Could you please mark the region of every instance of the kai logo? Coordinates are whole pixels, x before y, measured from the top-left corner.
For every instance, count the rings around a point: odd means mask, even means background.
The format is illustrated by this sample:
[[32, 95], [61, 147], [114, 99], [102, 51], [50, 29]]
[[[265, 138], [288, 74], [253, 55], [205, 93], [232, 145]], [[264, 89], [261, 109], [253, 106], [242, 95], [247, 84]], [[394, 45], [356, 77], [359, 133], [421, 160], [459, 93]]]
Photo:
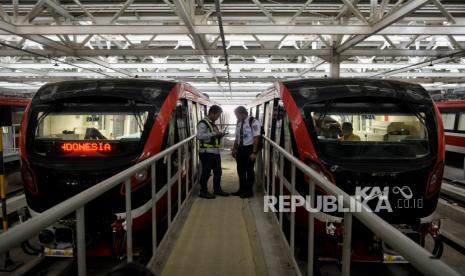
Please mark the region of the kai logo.
[[[408, 186], [404, 186], [382, 187], [376, 186], [368, 187], [356, 187], [355, 197], [359, 200], [364, 204], [367, 204], [374, 199], [378, 199], [377, 204], [374, 210], [376, 212], [383, 210], [385, 210], [389, 212], [393, 212], [392, 203], [396, 209], [423, 208], [423, 198], [413, 198], [413, 193], [412, 189]], [[403, 198], [398, 198], [395, 200], [389, 200], [390, 192], [395, 195], [399, 195]]]
[[377, 186], [369, 187], [356, 187], [355, 197], [359, 200], [364, 204], [367, 205], [369, 201], [377, 198], [378, 200], [377, 204], [374, 211], [378, 212], [382, 210], [386, 210], [389, 212], [393, 211], [392, 207], [389, 201], [389, 187], [384, 187], [382, 188]]

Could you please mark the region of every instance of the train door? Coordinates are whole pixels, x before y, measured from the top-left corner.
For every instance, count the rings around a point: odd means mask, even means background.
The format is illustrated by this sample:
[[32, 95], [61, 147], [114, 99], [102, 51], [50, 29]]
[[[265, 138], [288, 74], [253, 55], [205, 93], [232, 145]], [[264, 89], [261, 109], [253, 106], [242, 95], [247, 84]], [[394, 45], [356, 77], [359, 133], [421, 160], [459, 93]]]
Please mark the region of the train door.
[[[189, 101], [188, 104], [188, 114], [190, 125], [190, 135], [192, 135], [196, 134], [197, 130], [197, 125], [199, 121], [197, 109], [197, 103]], [[190, 160], [190, 172], [193, 173], [196, 171], [195, 168], [198, 168], [198, 163], [197, 156], [191, 156]], [[193, 143], [192, 142], [193, 148], [190, 154], [194, 153], [197, 153], [198, 148], [198, 144], [195, 139]], [[196, 176], [197, 175], [190, 175], [192, 181]]]
[[[270, 127], [272, 112], [272, 102], [267, 102], [263, 104], [265, 105], [264, 106], [263, 125], [262, 125], [265, 132], [264, 135], [269, 138], [270, 134]], [[269, 172], [270, 170], [270, 165], [268, 161], [270, 157], [270, 152], [266, 149], [268, 148], [263, 148], [262, 151], [262, 158], [264, 166], [264, 168], [263, 172]], [[269, 175], [270, 177], [270, 173], [265, 173], [263, 178], [265, 182], [263, 184], [267, 186], [270, 180]]]

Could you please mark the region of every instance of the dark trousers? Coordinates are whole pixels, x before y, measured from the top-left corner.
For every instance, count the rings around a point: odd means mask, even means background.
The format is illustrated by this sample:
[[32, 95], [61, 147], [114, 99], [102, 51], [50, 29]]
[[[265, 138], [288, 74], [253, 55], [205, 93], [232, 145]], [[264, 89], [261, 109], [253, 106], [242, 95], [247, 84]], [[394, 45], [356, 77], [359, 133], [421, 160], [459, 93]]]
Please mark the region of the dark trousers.
[[253, 187], [255, 178], [254, 165], [255, 162], [250, 160], [250, 156], [253, 151], [253, 145], [249, 145], [251, 146], [246, 146], [238, 148], [236, 152], [237, 172], [239, 176], [239, 190], [243, 192], [252, 193], [253, 191]]
[[199, 153], [200, 161], [201, 161], [202, 169], [200, 180], [200, 188], [202, 193], [208, 191], [207, 184], [210, 177], [211, 172], [213, 169], [213, 183], [214, 191], [221, 191], [221, 184], [220, 186], [221, 180], [222, 171], [221, 164], [221, 159], [220, 154], [204, 153]]

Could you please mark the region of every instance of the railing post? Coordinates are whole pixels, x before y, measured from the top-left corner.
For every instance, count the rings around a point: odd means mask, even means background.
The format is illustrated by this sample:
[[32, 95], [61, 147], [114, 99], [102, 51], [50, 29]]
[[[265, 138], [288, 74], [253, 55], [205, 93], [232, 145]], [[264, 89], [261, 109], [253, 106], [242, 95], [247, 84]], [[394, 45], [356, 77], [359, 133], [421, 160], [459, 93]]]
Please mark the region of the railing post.
[[270, 156], [271, 158], [270, 151], [271, 146], [270, 143], [266, 140], [265, 139], [266, 145], [266, 149], [265, 162], [266, 173], [265, 171], [264, 175], [266, 178], [266, 194], [269, 195], [270, 195], [270, 177], [269, 173], [270, 169]]
[[178, 195], [178, 208], [177, 213], [178, 215], [181, 207], [182, 193], [181, 183], [183, 165], [184, 163], [182, 159], [182, 147], [179, 147], [177, 151], [178, 155]]
[[345, 213], [344, 214], [344, 231], [343, 236], [342, 269], [342, 275], [345, 276], [349, 276], [350, 274], [351, 260], [351, 248], [352, 226], [352, 219], [353, 217], [351, 213], [347, 212]]
[[[295, 236], [295, 212], [298, 210], [292, 210], [291, 208], [291, 223], [290, 228], [291, 226], [290, 235], [290, 247], [292, 256], [294, 256]], [[296, 195], [295, 181], [295, 167], [294, 163], [292, 163], [291, 172], [291, 186], [292, 188], [290, 193], [291, 195], [291, 197], [295, 195]], [[292, 199], [291, 202], [293, 202]]]
[[156, 162], [151, 165], [151, 176], [152, 176], [151, 180], [152, 206], [152, 255], [154, 255], [156, 251], [157, 247], [157, 203], [156, 182]]
[[[314, 216], [313, 212], [309, 209], [308, 222], [308, 256], [307, 265], [308, 263], [307, 272], [307, 276], [313, 276], [314, 262]], [[315, 196], [315, 186], [314, 182], [310, 179], [309, 184], [310, 207], [310, 208], [314, 208]]]
[[167, 184], [166, 182], [167, 188], [167, 200], [168, 212], [167, 216], [168, 222], [168, 227], [170, 227], [171, 223], [171, 157], [172, 153], [170, 153], [169, 155], [168, 153], [167, 164]]
[[186, 201], [189, 194], [189, 185], [190, 163], [190, 157], [188, 145], [187, 143], [185, 147], [186, 155], [185, 159], [186, 173], [185, 192], [185, 199]]
[[84, 206], [83, 206], [76, 210], [76, 227], [77, 249], [77, 255], [78, 271], [78, 275], [81, 276], [85, 276], [86, 274], [86, 252], [85, 229], [85, 211]]
[[[274, 161], [273, 163], [272, 161], [272, 185], [271, 190], [272, 194], [270, 195], [275, 196], [276, 196], [275, 189], [276, 191], [276, 170], [277, 166]], [[276, 158], [276, 156], [278, 153], [279, 152], [273, 149], [273, 158]]]
[[127, 243], [127, 261], [128, 263], [133, 261], [133, 256], [132, 225], [132, 219], [131, 198], [131, 178], [129, 177], [125, 182], [125, 197], [126, 203], [125, 201], [126, 209], [126, 229], [127, 239], [126, 237]]
[[[279, 184], [279, 196], [283, 196], [284, 174], [283, 172], [284, 168], [284, 158], [283, 154], [280, 154], [279, 165], [279, 175], [280, 179]], [[282, 227], [283, 224], [283, 212], [279, 211], [279, 222]]]
[[17, 150], [16, 145], [16, 133], [15, 126], [17, 126], [13, 124], [12, 126], [13, 142], [13, 151], [16, 151]]

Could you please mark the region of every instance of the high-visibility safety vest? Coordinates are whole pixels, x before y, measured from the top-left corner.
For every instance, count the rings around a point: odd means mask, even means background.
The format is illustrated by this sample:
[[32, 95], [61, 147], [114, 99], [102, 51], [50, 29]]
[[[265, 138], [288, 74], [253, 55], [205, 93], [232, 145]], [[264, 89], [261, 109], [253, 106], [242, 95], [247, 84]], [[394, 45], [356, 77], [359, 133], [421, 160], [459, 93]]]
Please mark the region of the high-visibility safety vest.
[[[220, 146], [219, 139], [216, 137], [211, 137], [210, 141], [208, 142], [201, 142], [200, 144], [200, 148], [219, 148]], [[202, 119], [199, 123], [203, 122], [206, 124], [209, 129], [211, 133], [215, 133], [213, 125], [207, 120], [206, 119]]]

